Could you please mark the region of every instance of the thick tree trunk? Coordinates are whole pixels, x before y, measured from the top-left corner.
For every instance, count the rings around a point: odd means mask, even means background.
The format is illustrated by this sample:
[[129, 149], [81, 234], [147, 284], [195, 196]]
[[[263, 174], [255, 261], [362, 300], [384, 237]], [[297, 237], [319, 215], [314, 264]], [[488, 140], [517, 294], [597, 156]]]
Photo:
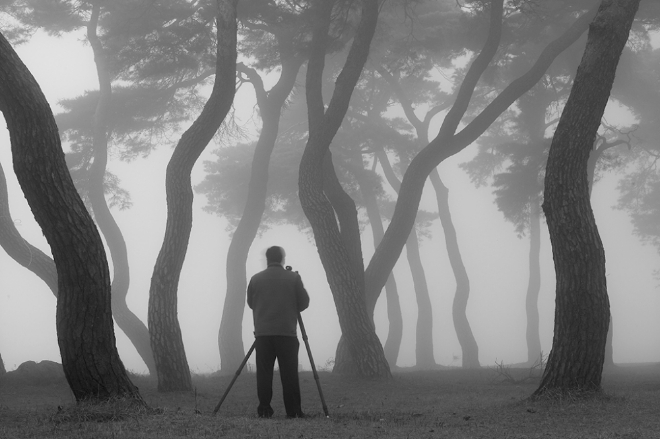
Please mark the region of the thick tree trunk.
[[553, 344], [541, 383], [533, 396], [600, 391], [606, 340], [610, 316], [606, 284], [604, 251], [590, 203], [587, 166], [594, 139], [608, 101], [619, 58], [628, 38], [629, 31], [639, 4], [639, 0], [604, 0], [590, 27], [586, 48], [569, 97], [556, 130], [550, 150], [546, 172], [543, 209], [546, 215], [552, 246], [557, 280], [555, 322]]
[[254, 87], [262, 120], [262, 129], [254, 153], [246, 203], [241, 218], [232, 238], [227, 254], [226, 269], [227, 287], [218, 338], [222, 372], [233, 373], [239, 366], [245, 354], [242, 337], [242, 324], [245, 306], [245, 297], [247, 285], [246, 262], [248, 253], [258, 231], [265, 208], [270, 158], [277, 139], [282, 108], [293, 87], [302, 62], [300, 58], [293, 56], [291, 42], [281, 43], [280, 56], [282, 63], [282, 71], [279, 81], [270, 92], [266, 93], [261, 79], [255, 70], [241, 67]]
[[0, 109], [4, 114], [10, 134], [15, 171], [27, 200], [51, 248], [58, 273], [58, 293], [56, 325], [64, 372], [76, 400], [104, 400], [115, 397], [124, 397], [144, 405], [138, 390], [131, 382], [116, 350], [111, 308], [111, 291], [109, 271], [102, 240], [74, 185], [67, 168], [56, 124], [50, 108], [37, 83], [3, 36], [0, 35]]
[[361, 19], [344, 67], [337, 79], [333, 95], [326, 111], [322, 96], [322, 78], [331, 14], [335, 1], [316, 2], [317, 21], [312, 38], [306, 81], [306, 91], [309, 121], [309, 138], [300, 164], [299, 181], [299, 190], [301, 205], [312, 227], [317, 247], [336, 305], [341, 329], [359, 376], [374, 378], [391, 378], [390, 370], [366, 307], [363, 273], [357, 278], [352, 256], [345, 245], [335, 217], [335, 211], [324, 193], [323, 164], [331, 143], [346, 113], [352, 93], [366, 61], [378, 18], [378, 0], [364, 0]]
[[57, 297], [57, 273], [54, 261], [46, 254], [23, 239], [16, 227], [12, 219], [9, 207], [8, 198], [8, 193], [5, 175], [2, 167], [0, 164], [0, 245], [7, 253], [11, 257], [17, 262], [31, 271], [44, 281], [51, 290], [53, 294]]
[[236, 21], [236, 8], [238, 0], [218, 0], [216, 77], [211, 94], [200, 115], [180, 139], [168, 164], [166, 172], [166, 194], [168, 210], [165, 235], [156, 263], [151, 281], [148, 317], [151, 344], [158, 374], [158, 391], [192, 390], [192, 383], [177, 315], [177, 295], [179, 279], [186, 253], [192, 226], [192, 214], [193, 194], [191, 184], [191, 172], [196, 161], [210, 141], [230, 109], [235, 92], [237, 26]]
[[452, 309], [452, 314], [457, 337], [462, 350], [462, 368], [479, 368], [478, 346], [470, 326], [466, 311], [470, 290], [470, 284], [468, 275], [464, 265], [458, 244], [457, 236], [450, 213], [448, 199], [448, 190], [441, 181], [438, 173], [435, 169], [430, 176], [436, 195], [439, 216], [444, 232], [447, 251], [456, 282], [456, 289]]
[[403, 178], [400, 192], [392, 219], [382, 241], [371, 260], [365, 274], [367, 288], [367, 296], [377, 295], [384, 285], [402, 250], [409, 232], [412, 229], [426, 180], [430, 173], [444, 160], [461, 151], [473, 142], [516, 100], [536, 84], [557, 56], [579, 38], [587, 28], [596, 11], [596, 7], [578, 18], [565, 33], [547, 46], [531, 69], [507, 86], [488, 106], [459, 132], [455, 133], [469, 103], [471, 95], [482, 73], [488, 66], [498, 47], [501, 31], [502, 2], [498, 0], [491, 3], [491, 29], [484, 48], [471, 65], [462, 83], [453, 106], [445, 118], [439, 133], [411, 162]]
[[540, 268], [540, 247], [541, 243], [540, 236], [540, 207], [538, 198], [534, 197], [530, 202], [530, 247], [528, 260], [529, 262], [529, 277], [525, 305], [527, 321], [526, 328], [526, 341], [528, 353], [528, 357], [527, 362], [530, 366], [542, 360], [542, 356], [539, 325], [539, 318], [538, 301], [541, 281]]
[[89, 169], [88, 194], [95, 220], [104, 237], [110, 252], [113, 265], [112, 296], [112, 304], [113, 316], [118, 326], [126, 335], [134, 346], [147, 367], [150, 374], [155, 377], [156, 370], [147, 327], [127, 306], [126, 299], [130, 283], [130, 272], [126, 244], [121, 231], [108, 207], [105, 196], [104, 181], [108, 158], [108, 144], [107, 123], [112, 91], [111, 80], [106, 53], [97, 35], [97, 26], [101, 5], [94, 4], [92, 16], [87, 26], [87, 37], [93, 50], [99, 83], [99, 100], [92, 120], [93, 136], [93, 162]]

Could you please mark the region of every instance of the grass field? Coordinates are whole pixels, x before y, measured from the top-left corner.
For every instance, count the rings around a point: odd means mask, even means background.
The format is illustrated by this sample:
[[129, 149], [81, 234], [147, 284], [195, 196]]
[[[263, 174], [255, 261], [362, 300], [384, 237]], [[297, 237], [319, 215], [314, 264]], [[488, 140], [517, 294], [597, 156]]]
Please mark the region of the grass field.
[[212, 417], [212, 412], [232, 377], [198, 376], [194, 378], [196, 392], [162, 394], [155, 391], [155, 382], [143, 377], [135, 377], [134, 381], [153, 411], [128, 411], [123, 405], [108, 403], [97, 406], [76, 406], [65, 381], [38, 386], [22, 383], [10, 378], [0, 379], [0, 438], [220, 438], [548, 438], [660, 438], [660, 364], [613, 366], [604, 371], [604, 395], [588, 400], [567, 398], [550, 402], [532, 402], [527, 399], [538, 385], [538, 379], [527, 379], [531, 371], [524, 369], [486, 368], [479, 370], [446, 369], [423, 372], [395, 372], [393, 382], [383, 383], [345, 379], [326, 372], [319, 373], [331, 418], [325, 418], [312, 374], [308, 372], [301, 373], [303, 408], [309, 417], [302, 419], [286, 420], [281, 399], [281, 388], [276, 375], [273, 406], [276, 415], [271, 419], [256, 418], [255, 376], [247, 371], [241, 374], [217, 415]]

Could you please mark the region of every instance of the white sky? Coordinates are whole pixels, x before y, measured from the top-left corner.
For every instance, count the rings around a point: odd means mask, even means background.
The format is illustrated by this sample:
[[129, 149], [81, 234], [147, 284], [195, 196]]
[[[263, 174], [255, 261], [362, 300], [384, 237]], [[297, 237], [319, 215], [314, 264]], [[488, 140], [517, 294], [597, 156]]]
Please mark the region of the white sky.
[[[467, 313], [480, 349], [480, 362], [492, 366], [497, 360], [512, 363], [526, 360], [524, 298], [527, 282], [528, 240], [517, 238], [510, 224], [505, 223], [494, 205], [490, 189], [475, 189], [458, 166], [474, 153], [472, 146], [440, 165], [442, 179], [449, 188], [452, 213], [472, 287]], [[616, 178], [606, 177], [594, 188], [593, 203], [607, 257], [608, 284], [615, 327], [614, 352], [616, 362], [660, 361], [660, 292], [652, 275], [660, 260], [653, 248], [641, 246], [632, 233], [626, 214], [611, 209], [616, 197]], [[192, 236], [179, 287], [179, 313], [189, 364], [193, 372], [211, 372], [219, 368], [217, 334], [225, 291], [225, 260], [229, 242], [224, 220], [203, 212], [204, 196], [196, 196]], [[172, 149], [165, 145], [149, 158], [128, 164], [111, 161], [109, 166], [131, 193], [134, 206], [128, 211], [114, 212], [127, 242], [132, 273], [127, 305], [146, 323], [149, 282], [165, 228], [164, 174]], [[0, 251], [0, 349], [8, 371], [25, 361], [60, 360], [55, 331], [55, 299], [43, 282]], [[248, 275], [263, 269], [263, 252], [269, 245], [283, 245], [287, 250], [287, 263], [300, 272], [312, 299], [310, 309], [303, 313], [316, 363], [321, 365], [333, 357], [339, 331], [334, 304], [314, 245], [292, 227], [266, 233], [254, 243], [248, 259]], [[58, 99], [69, 98], [98, 87], [90, 48], [70, 37], [55, 39], [40, 34], [28, 45], [16, 49], [36, 78], [56, 113]], [[436, 220], [431, 238], [420, 245], [433, 305], [435, 358], [440, 365], [459, 365], [461, 352], [452, 325], [451, 308], [455, 285], [445, 250], [442, 229]], [[50, 253], [13, 176], [8, 135], [3, 124], [0, 130], [0, 160], [7, 174], [12, 215], [25, 239]], [[414, 365], [415, 299], [404, 253], [395, 270], [404, 312], [404, 339], [398, 366]], [[554, 305], [554, 272], [548, 237], [544, 225], [542, 247], [541, 329], [543, 350], [547, 354], [551, 348]], [[122, 332], [116, 329], [119, 352], [128, 369], [142, 373], [147, 370]], [[377, 332], [384, 342], [385, 333], [384, 300], [377, 305]], [[247, 348], [252, 340], [252, 319], [247, 307], [244, 322], [244, 342]], [[362, 237], [366, 263], [372, 254], [371, 234], [367, 229]], [[428, 187], [422, 203], [427, 210], [436, 211], [433, 191]], [[245, 86], [236, 102], [252, 102], [251, 89]], [[195, 181], [202, 179], [201, 158], [194, 172]], [[305, 351], [301, 350], [301, 363], [309, 369]], [[253, 104], [247, 104], [244, 119], [248, 120]]]

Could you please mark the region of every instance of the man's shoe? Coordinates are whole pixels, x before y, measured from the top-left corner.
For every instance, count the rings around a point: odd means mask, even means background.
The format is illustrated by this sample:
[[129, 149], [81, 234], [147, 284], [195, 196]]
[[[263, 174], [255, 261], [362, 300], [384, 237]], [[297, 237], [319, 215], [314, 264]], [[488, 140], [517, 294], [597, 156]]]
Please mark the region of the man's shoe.
[[271, 408], [269, 407], [265, 409], [258, 409], [258, 417], [261, 418], [270, 418], [273, 416], [274, 412], [275, 411]]
[[307, 416], [302, 412], [300, 412], [294, 415], [287, 415], [287, 419], [300, 418], [304, 418]]

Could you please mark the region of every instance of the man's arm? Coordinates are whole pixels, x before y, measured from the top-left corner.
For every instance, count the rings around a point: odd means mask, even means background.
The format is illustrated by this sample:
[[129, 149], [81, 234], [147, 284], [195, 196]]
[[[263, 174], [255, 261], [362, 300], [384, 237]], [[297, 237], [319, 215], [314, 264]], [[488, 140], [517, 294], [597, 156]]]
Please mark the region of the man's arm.
[[247, 303], [250, 308], [253, 309], [253, 304], [254, 292], [252, 288], [252, 282], [250, 281], [247, 288]]
[[298, 310], [300, 312], [308, 308], [310, 300], [309, 296], [303, 284], [300, 276], [297, 276], [296, 283], [296, 296], [297, 300]]

